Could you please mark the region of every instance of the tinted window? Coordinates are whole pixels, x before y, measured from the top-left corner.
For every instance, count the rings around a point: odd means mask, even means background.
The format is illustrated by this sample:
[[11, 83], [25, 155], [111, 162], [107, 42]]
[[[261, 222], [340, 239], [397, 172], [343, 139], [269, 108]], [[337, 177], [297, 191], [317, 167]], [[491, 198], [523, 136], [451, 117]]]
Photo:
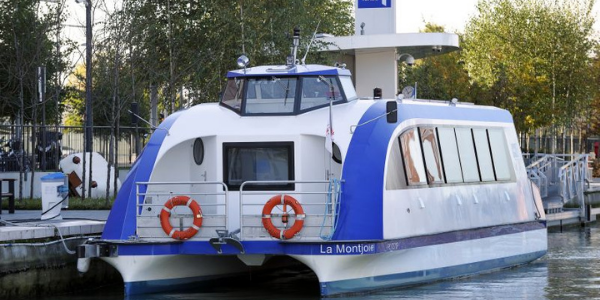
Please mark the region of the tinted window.
[[441, 128], [437, 128], [439, 143], [444, 169], [445, 178], [447, 183], [456, 183], [463, 182], [460, 160], [457, 146], [455, 133], [453, 128]]
[[506, 141], [503, 129], [489, 129], [489, 138], [494, 164], [494, 169], [496, 174], [497, 180], [511, 180], [511, 170], [513, 166], [508, 153]]
[[351, 78], [348, 76], [341, 76], [340, 79], [344, 93], [345, 93], [346, 99], [347, 101], [351, 101], [356, 99], [358, 98], [353, 84]]
[[[224, 143], [224, 181], [230, 190], [239, 190], [241, 184], [246, 181], [265, 181], [288, 180], [294, 180], [293, 155], [293, 143]], [[275, 184], [270, 183], [258, 185], [246, 185], [245, 189], [262, 190], [287, 189], [293, 189], [293, 184]]]
[[404, 177], [404, 174], [402, 158], [399, 141], [399, 139], [394, 139], [390, 155], [388, 158], [388, 163], [386, 189], [399, 189], [406, 186], [406, 181]]
[[221, 100], [221, 104], [239, 112], [241, 108], [243, 87], [244, 83], [244, 80], [236, 78], [229, 78], [226, 87]]
[[470, 128], [457, 128], [455, 129], [459, 153], [459, 154], [464, 182], [476, 182], [480, 181], [477, 163], [473, 141], [472, 133]]
[[270, 78], [252, 78], [247, 80], [248, 89], [245, 109], [245, 113], [251, 114], [274, 113], [290, 113], [294, 111], [294, 105], [296, 93], [296, 78], [279, 78], [274, 77]]
[[494, 171], [490, 149], [488, 141], [487, 132], [485, 129], [473, 129], [473, 134], [479, 167], [482, 182], [483, 181], [495, 181]]
[[332, 76], [326, 76], [324, 81], [318, 77], [307, 77], [303, 78], [302, 88], [300, 109], [303, 110], [329, 105], [330, 101], [337, 102], [335, 101], [343, 100], [336, 77]]
[[438, 144], [436, 134], [434, 128], [421, 128], [421, 140], [423, 152], [427, 174], [427, 179], [428, 183], [443, 183], [443, 173]]
[[197, 165], [201, 165], [203, 161], [204, 155], [204, 146], [203, 141], [201, 138], [197, 138], [194, 142], [193, 147], [193, 156], [194, 160]]
[[405, 171], [408, 183], [410, 185], [427, 184], [420, 142], [417, 128], [414, 128], [407, 131], [400, 136], [401, 143], [401, 147], [403, 158]]

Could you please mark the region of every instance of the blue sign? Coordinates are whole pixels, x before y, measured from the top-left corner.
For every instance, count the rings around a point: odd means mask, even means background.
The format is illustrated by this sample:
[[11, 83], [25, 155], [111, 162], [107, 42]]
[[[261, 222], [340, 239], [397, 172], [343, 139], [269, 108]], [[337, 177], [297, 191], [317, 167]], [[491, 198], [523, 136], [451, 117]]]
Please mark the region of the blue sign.
[[358, 0], [358, 7], [359, 9], [364, 8], [390, 8], [391, 6], [391, 2], [394, 0]]

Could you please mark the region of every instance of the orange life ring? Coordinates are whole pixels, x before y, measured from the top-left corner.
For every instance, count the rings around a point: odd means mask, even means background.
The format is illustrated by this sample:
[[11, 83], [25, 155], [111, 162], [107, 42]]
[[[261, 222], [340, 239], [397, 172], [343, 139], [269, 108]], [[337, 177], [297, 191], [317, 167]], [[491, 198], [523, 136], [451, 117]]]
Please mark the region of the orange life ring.
[[[199, 204], [194, 200], [187, 196], [175, 196], [167, 201], [161, 211], [160, 218], [161, 227], [168, 236], [180, 240], [185, 240], [194, 236], [198, 231], [202, 225], [202, 212]], [[192, 226], [182, 231], [174, 229], [169, 220], [173, 207], [183, 205], [188, 207], [193, 211], [194, 219]]]
[[[271, 236], [275, 238], [284, 240], [293, 238], [303, 227], [305, 216], [302, 206], [296, 199], [288, 195], [276, 195], [269, 199], [263, 208], [262, 215], [262, 222], [264, 227]], [[288, 229], [279, 229], [272, 223], [271, 216], [271, 212], [276, 205], [283, 205], [283, 210], [282, 221], [287, 224], [288, 214], [285, 207], [288, 205], [292, 207], [295, 215], [295, 220], [293, 225]]]

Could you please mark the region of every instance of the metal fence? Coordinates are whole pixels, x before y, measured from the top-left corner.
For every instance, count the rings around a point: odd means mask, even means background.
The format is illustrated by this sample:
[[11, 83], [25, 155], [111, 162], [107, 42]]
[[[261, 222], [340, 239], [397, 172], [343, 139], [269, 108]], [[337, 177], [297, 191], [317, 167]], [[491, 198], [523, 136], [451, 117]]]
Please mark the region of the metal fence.
[[[48, 126], [44, 127], [27, 125], [23, 126], [0, 124], [0, 172], [7, 171], [20, 171], [20, 165], [24, 163], [23, 170], [28, 171], [32, 169], [50, 171], [57, 170], [59, 160], [73, 153], [83, 152], [85, 143], [83, 127], [71, 126]], [[117, 168], [126, 168], [130, 167], [143, 147], [149, 136], [149, 129], [132, 127], [120, 127], [118, 136], [111, 147], [111, 133], [113, 129], [107, 126], [94, 126], [93, 131], [93, 151], [102, 155], [108, 162], [112, 147], [116, 154], [116, 160], [113, 165]]]

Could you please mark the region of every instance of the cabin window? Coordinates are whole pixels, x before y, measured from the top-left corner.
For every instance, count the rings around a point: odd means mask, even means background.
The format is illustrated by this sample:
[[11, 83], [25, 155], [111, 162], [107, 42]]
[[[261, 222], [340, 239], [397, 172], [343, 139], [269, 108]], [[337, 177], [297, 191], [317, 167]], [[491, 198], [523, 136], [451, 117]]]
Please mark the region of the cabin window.
[[243, 90], [244, 80], [236, 78], [229, 78], [225, 90], [223, 94], [221, 103], [226, 106], [235, 111], [240, 112], [243, 95]]
[[[305, 77], [302, 81], [302, 88], [300, 108], [302, 110], [309, 110], [313, 108], [321, 107], [329, 105], [330, 102], [335, 102], [343, 100], [342, 93], [341, 95], [338, 82], [335, 76], [322, 77]], [[321, 79], [325, 77], [325, 81]]]
[[507, 150], [507, 146], [505, 137], [503, 129], [489, 129], [489, 138], [496, 176], [498, 181], [509, 180], [511, 179], [511, 170], [512, 164]]
[[444, 170], [445, 178], [447, 183], [462, 183], [463, 179], [461, 170], [461, 166], [456, 139], [455, 133], [453, 128], [448, 128], [438, 127], [437, 130], [441, 154]]
[[494, 171], [488, 138], [487, 134], [487, 130], [479, 128], [480, 129], [473, 129], [473, 134], [479, 169], [480, 171], [481, 181], [495, 181]]
[[296, 94], [296, 88], [297, 78], [284, 78], [272, 77], [270, 78], [252, 78], [248, 79], [248, 83], [245, 109], [245, 113], [252, 114], [293, 113]]
[[[239, 190], [243, 182], [250, 181], [285, 181], [294, 180], [294, 155], [292, 142], [276, 142], [272, 143], [223, 143], [224, 157], [224, 183], [228, 185], [229, 190]], [[294, 185], [290, 183], [277, 183], [270, 182], [262, 184], [249, 184], [245, 185], [244, 190], [294, 190]]]
[[479, 182], [480, 180], [476, 156], [474, 146], [472, 133], [470, 128], [457, 128], [455, 129], [458, 147], [464, 182]]
[[386, 179], [386, 190], [393, 190], [400, 189], [406, 185], [406, 181], [404, 177], [403, 165], [401, 152], [400, 150], [399, 139], [395, 138], [392, 145], [391, 152], [388, 158], [388, 163]]
[[350, 77], [348, 76], [341, 76], [340, 79], [341, 84], [346, 97], [347, 101], [350, 101], [358, 99], [354, 86]]
[[421, 149], [421, 145], [417, 128], [413, 128], [405, 132], [400, 136], [402, 156], [403, 156], [404, 166], [408, 185], [416, 185], [427, 184], [422, 153]]
[[444, 181], [439, 149], [436, 134], [434, 128], [421, 128], [420, 131], [421, 136], [421, 140], [427, 175], [427, 179], [428, 183], [443, 183]]
[[204, 157], [204, 147], [203, 140], [200, 138], [196, 138], [193, 145], [193, 156], [194, 160], [197, 165], [201, 165], [203, 161]]

